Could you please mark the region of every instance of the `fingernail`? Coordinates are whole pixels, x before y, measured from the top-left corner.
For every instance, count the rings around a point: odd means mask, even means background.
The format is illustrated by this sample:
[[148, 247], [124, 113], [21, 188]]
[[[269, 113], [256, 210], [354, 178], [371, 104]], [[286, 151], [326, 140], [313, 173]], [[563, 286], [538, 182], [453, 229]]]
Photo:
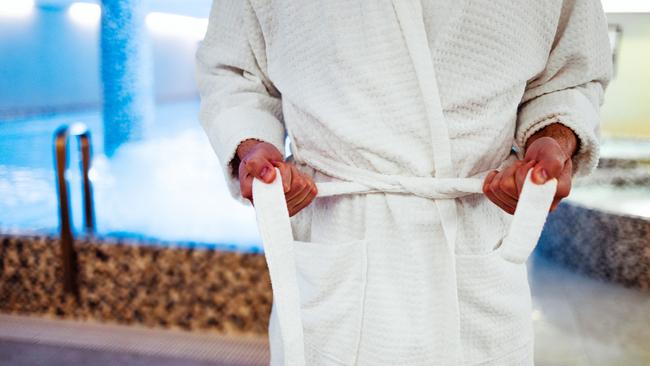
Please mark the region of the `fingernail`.
[[541, 168], [539, 169], [537, 169], [535, 173], [537, 181], [541, 183], [545, 183], [547, 181], [548, 177], [548, 175], [545, 169]]
[[268, 167], [264, 166], [266, 167], [263, 167], [260, 173], [261, 177], [265, 180], [266, 180], [270, 177], [268, 177], [270, 171]]
[[548, 180], [548, 174], [546, 170], [545, 169], [541, 169], [540, 174], [541, 178], [545, 181]]

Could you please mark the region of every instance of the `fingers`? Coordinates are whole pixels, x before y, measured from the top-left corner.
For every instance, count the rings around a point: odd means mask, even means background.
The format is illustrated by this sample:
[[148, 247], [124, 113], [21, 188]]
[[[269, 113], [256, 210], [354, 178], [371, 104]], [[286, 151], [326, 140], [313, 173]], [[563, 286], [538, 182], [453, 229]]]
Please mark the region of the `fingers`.
[[558, 178], [564, 169], [565, 161], [563, 156], [559, 156], [556, 154], [542, 154], [543, 156], [539, 159], [537, 164], [534, 169], [533, 174], [533, 181], [538, 184], [542, 184], [549, 180], [554, 178]]
[[283, 160], [283, 155], [275, 146], [269, 143], [261, 141], [252, 141], [255, 139], [247, 139], [239, 144], [236, 153], [241, 160], [239, 164], [238, 176], [240, 185], [241, 196], [253, 202], [252, 195], [252, 186], [253, 178], [257, 178], [266, 183], [272, 183], [276, 176], [273, 162]]
[[306, 195], [304, 199], [296, 204], [290, 212], [290, 216], [292, 216], [297, 213], [310, 204], [317, 195], [317, 189], [315, 185], [315, 183], [311, 189], [310, 187], [310, 194]]
[[305, 179], [303, 175], [293, 164], [285, 162], [274, 162], [273, 164], [279, 168], [281, 173], [283, 188], [287, 202], [293, 200], [296, 196], [300, 194], [307, 184]]
[[239, 181], [241, 194], [243, 198], [248, 199], [253, 204], [252, 195], [252, 185], [253, 177], [246, 169], [244, 164], [240, 163], [239, 168]]
[[289, 213], [291, 217], [309, 204], [315, 195], [312, 194], [312, 190], [310, 187], [306, 187], [300, 194], [291, 201], [287, 203], [289, 209]]
[[245, 171], [252, 176], [256, 178], [260, 179], [266, 183], [271, 183], [275, 178], [275, 170], [272, 163], [266, 158], [262, 156], [254, 156], [244, 159], [241, 163], [244, 167]]
[[515, 175], [517, 169], [524, 163], [520, 161], [515, 161], [514, 163], [498, 174], [495, 178], [495, 182], [493, 182], [494, 189], [496, 189], [495, 194], [503, 201], [514, 207], [516, 204], [519, 194], [517, 187]]
[[532, 179], [535, 184], [545, 184], [548, 180], [556, 178], [558, 182], [556, 193], [549, 211], [554, 211], [557, 207], [562, 199], [568, 196], [570, 192], [573, 168], [571, 158], [555, 143], [550, 140], [546, 143], [540, 143], [536, 151], [531, 152], [531, 156], [535, 155], [537, 162], [533, 168]]
[[516, 205], [516, 200], [515, 200], [508, 196], [502, 191], [500, 187], [503, 176], [502, 172], [499, 172], [494, 178], [491, 183], [489, 187], [490, 191], [491, 191], [493, 196], [499, 201], [499, 206], [503, 208], [507, 212], [512, 214], [514, 212]]
[[514, 214], [525, 180], [528, 171], [538, 163], [534, 160], [516, 161], [501, 172], [495, 170], [489, 173], [484, 182], [483, 189], [484, 194], [494, 203], [508, 213]]
[[288, 164], [292, 172], [292, 176], [293, 178], [291, 182], [290, 190], [286, 194], [286, 198], [288, 203], [293, 202], [301, 195], [303, 191], [308, 185], [307, 180], [305, 175], [301, 172], [292, 164]]
[[[525, 161], [536, 161], [531, 177], [534, 183], [539, 184], [545, 184], [549, 179], [557, 178], [558, 182], [556, 193], [550, 211], [554, 211], [557, 207], [562, 199], [568, 196], [570, 192], [573, 168], [572, 165], [571, 154], [566, 152], [555, 139], [548, 137], [540, 137], [531, 143], [526, 152], [525, 157]], [[518, 181], [522, 179], [518, 172], [517, 179]]]
[[494, 203], [499, 207], [510, 214], [514, 214], [514, 209], [512, 208], [495, 195], [492, 189], [492, 185], [495, 177], [497, 177], [499, 171], [495, 170], [489, 173], [486, 178], [483, 185], [483, 192], [487, 198]]
[[316, 186], [311, 177], [301, 172], [292, 164], [292, 168], [294, 171], [294, 177], [296, 177], [292, 183], [292, 190], [287, 195], [287, 208], [288, 206], [290, 216], [293, 216], [313, 201], [317, 194]]
[[274, 165], [278, 167], [280, 170], [283, 181], [283, 186], [288, 209], [290, 217], [294, 215], [311, 203], [317, 194], [317, 190], [316, 185], [310, 176], [301, 172], [294, 164], [285, 162], [274, 162]]
[[520, 194], [522, 189], [525, 182], [526, 176], [529, 170], [535, 166], [536, 162], [535, 160], [530, 160], [521, 165], [520, 165], [515, 174], [515, 179], [517, 187], [518, 193]]
[[[562, 199], [566, 198], [569, 194], [571, 189], [572, 167], [571, 160], [568, 160], [565, 164], [563, 169], [559, 176], [557, 188], [555, 196], [549, 211], [554, 211], [557, 207]], [[519, 193], [520, 192], [528, 172], [532, 167], [538, 168], [537, 162], [534, 160], [530, 160], [521, 166], [516, 173], [516, 179]], [[533, 182], [540, 184], [535, 181], [535, 169], [531, 175]]]
[[293, 178], [292, 165], [284, 162], [274, 162], [273, 165], [279, 168], [281, 175], [283, 187], [283, 191], [285, 195], [290, 191], [291, 187], [291, 183]]
[[239, 177], [240, 189], [242, 197], [249, 199], [253, 204], [252, 195], [252, 184], [253, 178], [257, 178], [267, 183], [272, 182], [275, 178], [275, 170], [270, 161], [261, 156], [252, 156], [241, 161], [239, 167]]
[[547, 137], [543, 137], [534, 141], [527, 150], [525, 160], [528, 161], [533, 160], [537, 161], [532, 174], [532, 181], [537, 184], [542, 184], [553, 178], [558, 178], [564, 169], [566, 162], [570, 159], [559, 144], [553, 138]]
[[301, 199], [297, 199], [293, 208], [296, 213], [303, 209], [305, 207], [309, 205], [317, 195], [318, 193], [317, 187], [315, 183], [311, 177], [307, 175], [305, 175], [307, 182], [307, 186], [305, 189], [306, 193]]
[[512, 214], [516, 208], [520, 190], [520, 188], [517, 183], [517, 174], [520, 168], [521, 167], [527, 164], [522, 161], [516, 161], [501, 172], [497, 171], [491, 172], [485, 180], [483, 190], [487, 197], [505, 211]]

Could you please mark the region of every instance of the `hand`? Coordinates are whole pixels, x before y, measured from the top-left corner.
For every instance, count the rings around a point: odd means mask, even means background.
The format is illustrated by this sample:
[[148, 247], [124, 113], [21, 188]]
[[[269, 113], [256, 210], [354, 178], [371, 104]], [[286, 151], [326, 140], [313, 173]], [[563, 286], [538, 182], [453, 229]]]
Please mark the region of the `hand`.
[[557, 178], [558, 182], [555, 198], [549, 211], [555, 210], [561, 200], [569, 195], [571, 187], [572, 169], [572, 161], [570, 157], [556, 140], [550, 137], [539, 137], [532, 142], [527, 149], [524, 160], [517, 161], [500, 172], [496, 170], [489, 173], [484, 182], [483, 189], [484, 194], [494, 203], [508, 213], [513, 215], [515, 210], [527, 172], [533, 167], [532, 179], [535, 184], [542, 184], [551, 179]]
[[317, 194], [317, 187], [310, 176], [298, 170], [294, 164], [283, 161], [283, 154], [271, 144], [254, 140], [246, 140], [240, 144], [237, 150], [237, 154], [240, 159], [238, 174], [242, 196], [253, 203], [252, 188], [253, 178], [257, 178], [266, 183], [272, 183], [276, 176], [275, 166], [279, 168], [281, 175], [289, 216], [293, 216], [313, 201]]
[[280, 171], [288, 209], [289, 213], [289, 216], [293, 216], [311, 203], [317, 194], [317, 187], [310, 176], [298, 170], [294, 164], [287, 162], [275, 162], [274, 166], [278, 167]]

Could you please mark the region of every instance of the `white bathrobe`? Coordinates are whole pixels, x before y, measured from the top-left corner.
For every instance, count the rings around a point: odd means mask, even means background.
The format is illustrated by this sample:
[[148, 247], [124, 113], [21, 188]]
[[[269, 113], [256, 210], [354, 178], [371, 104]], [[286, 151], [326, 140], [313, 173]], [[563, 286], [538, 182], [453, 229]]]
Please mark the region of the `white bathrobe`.
[[[530, 293], [525, 265], [509, 262], [494, 254], [512, 218], [473, 188], [459, 187], [443, 194], [422, 192], [409, 178], [451, 179], [461, 186], [466, 178], [482, 179], [489, 170], [501, 166], [514, 149], [520, 159], [524, 154], [521, 148], [532, 134], [551, 123], [561, 123], [571, 128], [579, 138], [579, 150], [573, 159], [575, 175], [587, 175], [597, 164], [599, 109], [612, 69], [606, 22], [600, 3], [595, 0], [454, 1], [450, 0], [215, 0], [206, 36], [197, 54], [197, 75], [201, 96], [201, 122], [220, 160], [233, 197], [241, 201], [238, 181], [230, 166], [238, 144], [249, 137], [269, 142], [283, 152], [286, 133], [291, 141], [292, 159], [318, 183], [346, 181], [370, 188], [359, 192], [318, 197], [310, 205], [290, 220], [296, 244], [296, 267], [301, 276], [301, 297], [307, 365], [531, 365], [534, 359]], [[275, 301], [269, 327], [272, 365], [284, 365]]]

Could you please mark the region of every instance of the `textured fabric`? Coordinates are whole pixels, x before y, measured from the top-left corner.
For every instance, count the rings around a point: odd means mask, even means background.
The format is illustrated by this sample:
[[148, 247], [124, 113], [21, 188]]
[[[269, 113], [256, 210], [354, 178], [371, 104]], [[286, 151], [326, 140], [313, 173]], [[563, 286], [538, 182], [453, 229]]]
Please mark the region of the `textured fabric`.
[[[364, 314], [372, 314], [375, 310], [364, 305], [368, 270], [368, 244], [364, 239], [333, 245], [316, 242], [294, 240], [278, 169], [275, 182], [268, 184], [255, 180], [253, 186], [255, 207], [273, 288], [274, 304], [270, 330], [270, 337], [281, 342], [272, 344], [272, 365], [287, 365], [296, 366], [329, 364], [333, 361], [338, 364], [357, 365]], [[557, 181], [552, 180], [543, 185], [532, 184], [529, 170], [509, 232], [498, 248], [493, 251], [490, 267], [497, 267], [507, 260], [507, 265], [514, 268], [525, 268], [524, 264], [539, 237], [555, 192]], [[460, 322], [457, 314], [450, 313], [448, 309], [460, 307], [456, 291], [456, 274], [452, 268], [441, 266], [444, 276], [437, 276], [442, 287], [434, 289], [436, 306], [447, 311], [431, 312], [429, 318], [437, 327], [436, 338], [429, 339], [431, 345], [445, 346], [437, 350], [438, 356], [430, 359], [446, 365], [460, 364], [468, 350], [462, 350], [458, 326]], [[322, 192], [346, 194], [354, 192], [357, 185], [344, 182], [318, 182], [320, 199], [328, 196]], [[469, 292], [472, 297], [487, 283], [493, 288], [499, 277], [488, 277], [486, 282], [475, 283], [478, 289]], [[430, 194], [441, 199], [454, 199], [455, 192], [444, 198], [446, 192], [454, 191], [443, 188]], [[528, 303], [510, 295], [499, 300], [517, 304]], [[463, 268], [484, 276], [485, 268]], [[463, 316], [470, 318], [477, 315], [470, 309]], [[442, 333], [443, 326], [456, 329], [452, 332]], [[401, 186], [402, 193], [412, 193], [407, 186]], [[453, 181], [445, 180], [446, 185], [454, 185]], [[434, 182], [438, 178], [428, 178]], [[445, 279], [451, 280], [445, 285]]]
[[[229, 164], [240, 141], [250, 137], [272, 143], [283, 152], [285, 131], [289, 135], [294, 159], [318, 182], [341, 180], [340, 172], [324, 168], [339, 166], [387, 176], [455, 178], [476, 177], [503, 164], [514, 144], [520, 150], [530, 135], [549, 123], [560, 122], [572, 128], [580, 139], [580, 152], [573, 158], [577, 174], [588, 174], [598, 157], [598, 108], [611, 71], [607, 29], [600, 3], [591, 0], [507, 1], [352, 1], [334, 0], [299, 3], [289, 0], [215, 0], [207, 35], [197, 54], [199, 87], [202, 95], [201, 122], [221, 162], [232, 196], [241, 200], [238, 184]], [[446, 358], [441, 335], [456, 331], [435, 322], [433, 314], [449, 313], [436, 300], [441, 290], [457, 292], [464, 364], [532, 364], [531, 346], [530, 295], [524, 265], [516, 266], [498, 259], [492, 250], [504, 236], [511, 218], [479, 193], [450, 200], [389, 192], [374, 192], [318, 198], [291, 220], [296, 240], [344, 247], [355, 240], [367, 245], [367, 282], [357, 293], [364, 305], [340, 314], [343, 318], [362, 315], [357, 365], [430, 365]], [[341, 354], [321, 342], [327, 334], [312, 338], [312, 355], [325, 354], [316, 364], [337, 364], [335, 360], [345, 361], [349, 355]], [[270, 329], [272, 358], [278, 348], [272, 312]], [[451, 265], [458, 278], [446, 278]], [[432, 99], [432, 89], [440, 94]]]

